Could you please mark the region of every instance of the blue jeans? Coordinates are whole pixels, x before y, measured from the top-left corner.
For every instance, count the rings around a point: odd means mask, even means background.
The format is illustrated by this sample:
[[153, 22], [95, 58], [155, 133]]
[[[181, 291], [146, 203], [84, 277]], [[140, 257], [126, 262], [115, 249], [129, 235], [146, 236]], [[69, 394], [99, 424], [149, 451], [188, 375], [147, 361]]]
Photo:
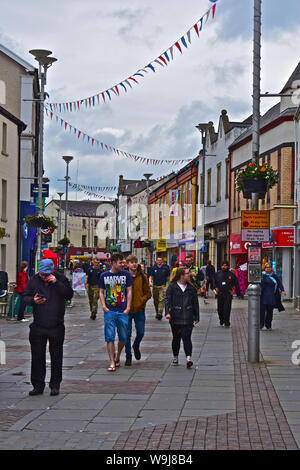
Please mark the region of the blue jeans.
[[105, 342], [114, 342], [115, 338], [116, 328], [118, 333], [119, 342], [126, 342], [127, 338], [128, 317], [129, 315], [122, 312], [110, 311], [104, 313], [104, 326]]
[[127, 340], [125, 346], [126, 356], [132, 356], [131, 349], [131, 344], [132, 324], [132, 320], [134, 320], [135, 324], [136, 332], [136, 336], [135, 340], [133, 344], [133, 348], [138, 348], [144, 335], [145, 327], [145, 311], [143, 311], [133, 314], [128, 314], [128, 329]]

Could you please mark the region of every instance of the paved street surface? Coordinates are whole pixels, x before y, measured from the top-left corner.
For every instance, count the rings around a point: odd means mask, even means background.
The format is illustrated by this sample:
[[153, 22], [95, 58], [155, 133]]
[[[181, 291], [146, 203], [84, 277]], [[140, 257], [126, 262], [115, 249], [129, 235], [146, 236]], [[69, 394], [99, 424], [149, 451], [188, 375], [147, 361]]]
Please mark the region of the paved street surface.
[[120, 367], [113, 373], [106, 371], [108, 364], [103, 328], [103, 315], [100, 311], [96, 321], [90, 320], [87, 297], [74, 297], [74, 306], [66, 311], [66, 338], [64, 352], [64, 378], [59, 396], [50, 398], [48, 386], [42, 396], [29, 397], [30, 383], [30, 348], [28, 340], [28, 324], [0, 319], [0, 339], [6, 343], [6, 364], [0, 366], [0, 449], [188, 449], [300, 449], [300, 367], [291, 363], [293, 341], [300, 340], [300, 313], [292, 310], [291, 304], [286, 304], [286, 312], [275, 313], [272, 331], [261, 331], [261, 363], [251, 366], [247, 361], [247, 300], [233, 300], [232, 329], [219, 327], [215, 299], [211, 298], [206, 306], [200, 298], [201, 322], [193, 331], [193, 369], [186, 369], [185, 358], [182, 350], [177, 368], [171, 365], [171, 335], [168, 321], [156, 321], [152, 301], [148, 305], [146, 332], [141, 348], [142, 356], [140, 362], [133, 359], [132, 367], [124, 367], [124, 355]]

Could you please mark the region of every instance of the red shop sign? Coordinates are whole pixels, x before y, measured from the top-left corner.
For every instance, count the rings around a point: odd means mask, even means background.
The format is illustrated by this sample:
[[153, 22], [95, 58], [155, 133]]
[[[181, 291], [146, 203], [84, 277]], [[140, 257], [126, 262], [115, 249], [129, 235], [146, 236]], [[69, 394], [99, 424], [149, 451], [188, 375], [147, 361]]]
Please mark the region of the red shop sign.
[[249, 242], [242, 242], [241, 239], [241, 234], [236, 234], [234, 235], [230, 235], [230, 253], [231, 255], [238, 254], [246, 254], [248, 253], [247, 249], [250, 244], [251, 246], [251, 243]]
[[[294, 232], [294, 228], [284, 228], [282, 229], [275, 229], [271, 231], [275, 233], [274, 246], [277, 247], [293, 247], [294, 245], [295, 237]], [[265, 242], [263, 242], [263, 248], [271, 248], [273, 247], [273, 243]]]

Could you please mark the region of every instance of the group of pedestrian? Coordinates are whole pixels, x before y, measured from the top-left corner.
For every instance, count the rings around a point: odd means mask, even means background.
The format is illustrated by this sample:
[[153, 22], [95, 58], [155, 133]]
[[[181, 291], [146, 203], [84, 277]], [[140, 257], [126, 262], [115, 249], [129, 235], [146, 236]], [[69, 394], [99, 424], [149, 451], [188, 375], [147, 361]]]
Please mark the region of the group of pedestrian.
[[[151, 298], [151, 285], [152, 287], [157, 320], [161, 320], [165, 308], [165, 318], [169, 321], [172, 333], [173, 366], [178, 365], [180, 345], [182, 339], [186, 360], [186, 368], [193, 366], [192, 353], [192, 334], [194, 326], [199, 323], [198, 281], [202, 282], [202, 272], [194, 267], [192, 258], [188, 257], [185, 267], [179, 267], [170, 275], [170, 269], [158, 255], [155, 265], [149, 270], [149, 279], [140, 265], [136, 256], [130, 254], [125, 261], [122, 254], [114, 254], [111, 258], [111, 269], [101, 273], [98, 260], [93, 260], [93, 265], [86, 273], [86, 285], [88, 289], [92, 320], [96, 319], [98, 296], [104, 313], [104, 332], [109, 360], [108, 372], [114, 372], [120, 365], [121, 354], [125, 346], [126, 359], [125, 366], [132, 366], [132, 350], [137, 361], [141, 359], [140, 345], [145, 333], [145, 309], [147, 301]], [[28, 393], [33, 396], [42, 394], [45, 388], [46, 366], [46, 349], [48, 341], [51, 361], [51, 375], [49, 384], [52, 396], [58, 395], [62, 378], [63, 347], [65, 331], [64, 323], [65, 301], [72, 299], [73, 291], [69, 281], [62, 273], [55, 271], [53, 260], [43, 259], [39, 266], [39, 272], [29, 280], [26, 273], [27, 263], [22, 264], [18, 278], [19, 292], [22, 297], [20, 318], [24, 316], [24, 309], [27, 304], [33, 308], [33, 321], [30, 326], [29, 338], [32, 356], [31, 373], [31, 382], [34, 388]], [[240, 295], [239, 286], [236, 276], [230, 271], [228, 262], [224, 260], [220, 270], [216, 273], [207, 269], [206, 276], [217, 298], [218, 313], [221, 326], [230, 327], [230, 313], [234, 287], [238, 296]], [[274, 307], [284, 310], [280, 300], [280, 293], [286, 294], [278, 276], [272, 272], [272, 264], [266, 264], [262, 277], [261, 314], [261, 328], [271, 329], [271, 325]], [[136, 330], [135, 340], [131, 345], [132, 327], [133, 322]], [[118, 343], [115, 349], [116, 332], [118, 336]], [[208, 263], [206, 269], [212, 264]]]

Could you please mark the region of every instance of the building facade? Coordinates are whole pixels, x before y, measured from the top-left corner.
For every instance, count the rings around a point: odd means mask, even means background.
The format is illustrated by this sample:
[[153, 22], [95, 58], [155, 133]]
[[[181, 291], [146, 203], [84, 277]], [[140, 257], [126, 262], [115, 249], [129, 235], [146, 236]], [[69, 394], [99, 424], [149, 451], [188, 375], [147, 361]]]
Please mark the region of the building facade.
[[[259, 201], [259, 210], [270, 210], [270, 223], [271, 233], [274, 232], [272, 241], [263, 243], [263, 262], [272, 261], [277, 273], [282, 279], [289, 298], [293, 297], [294, 275], [294, 222], [295, 216], [294, 212], [295, 190], [295, 129], [294, 118], [296, 107], [290, 97], [282, 97], [279, 103], [269, 109], [261, 119], [260, 130], [260, 164], [267, 164], [279, 171], [279, 183], [269, 190], [265, 198]], [[235, 186], [235, 178], [238, 170], [242, 168], [251, 161], [252, 147], [252, 129], [250, 128], [234, 141], [229, 148], [230, 166], [231, 175], [230, 218], [231, 265], [236, 268], [247, 261], [246, 246], [241, 239], [241, 210], [251, 210], [251, 201], [243, 198], [242, 193], [237, 192]], [[281, 92], [288, 92], [293, 89], [291, 77]], [[299, 64], [294, 73], [300, 74]]]
[[204, 264], [210, 259], [213, 265], [220, 269], [222, 261], [228, 258], [229, 250], [229, 229], [228, 225], [229, 213], [229, 188], [230, 178], [228, 148], [232, 142], [246, 130], [249, 126], [248, 119], [244, 122], [230, 122], [226, 110], [222, 110], [219, 120], [217, 133], [211, 121], [205, 126], [200, 125], [196, 126], [200, 132], [204, 129], [204, 135], [205, 141], [204, 145], [205, 151], [200, 151], [198, 173], [199, 188], [198, 199], [197, 224], [197, 233], [199, 238], [200, 252], [201, 253], [199, 263]]
[[[66, 259], [69, 259], [70, 255], [81, 254], [88, 252], [104, 252], [109, 251], [110, 244], [114, 242], [116, 238], [116, 202], [87, 201], [68, 201], [68, 207], [67, 236], [70, 240], [70, 244]], [[52, 236], [52, 240], [48, 244], [43, 247], [53, 249], [59, 246], [59, 242], [65, 235], [65, 201], [53, 200], [47, 204], [45, 211], [45, 215], [51, 218], [57, 227]]]
[[35, 248], [35, 229], [27, 230], [26, 225], [24, 228], [24, 217], [29, 214], [34, 214], [36, 210], [34, 200], [31, 196], [31, 186], [35, 181], [37, 173], [39, 114], [40, 105], [36, 100], [39, 96], [39, 86], [37, 70], [33, 66], [0, 43], [0, 82], [2, 91], [1, 95], [4, 102], [0, 105], [15, 117], [23, 122], [26, 126], [23, 131], [20, 138], [19, 180], [15, 182], [15, 186], [18, 186], [19, 196], [18, 242], [18, 265], [22, 259], [29, 262], [29, 272], [32, 272], [31, 265], [34, 267]]
[[20, 191], [18, 183], [19, 179], [20, 159], [20, 138], [21, 132], [25, 129], [26, 125], [16, 117], [1, 106], [0, 107], [0, 143], [1, 147], [0, 156], [0, 271], [4, 271], [8, 273], [9, 282], [15, 282], [18, 266], [20, 256], [19, 251], [19, 239], [18, 234], [20, 213], [19, 200]]
[[193, 254], [194, 258], [197, 259], [196, 246], [196, 207], [198, 187], [197, 183], [198, 167], [199, 159], [197, 156], [193, 161], [180, 170], [175, 174], [170, 176], [168, 180], [159, 185], [151, 194], [149, 198], [149, 238], [154, 243], [155, 253], [160, 253], [166, 262], [172, 266], [178, 261], [183, 262], [188, 253]]

